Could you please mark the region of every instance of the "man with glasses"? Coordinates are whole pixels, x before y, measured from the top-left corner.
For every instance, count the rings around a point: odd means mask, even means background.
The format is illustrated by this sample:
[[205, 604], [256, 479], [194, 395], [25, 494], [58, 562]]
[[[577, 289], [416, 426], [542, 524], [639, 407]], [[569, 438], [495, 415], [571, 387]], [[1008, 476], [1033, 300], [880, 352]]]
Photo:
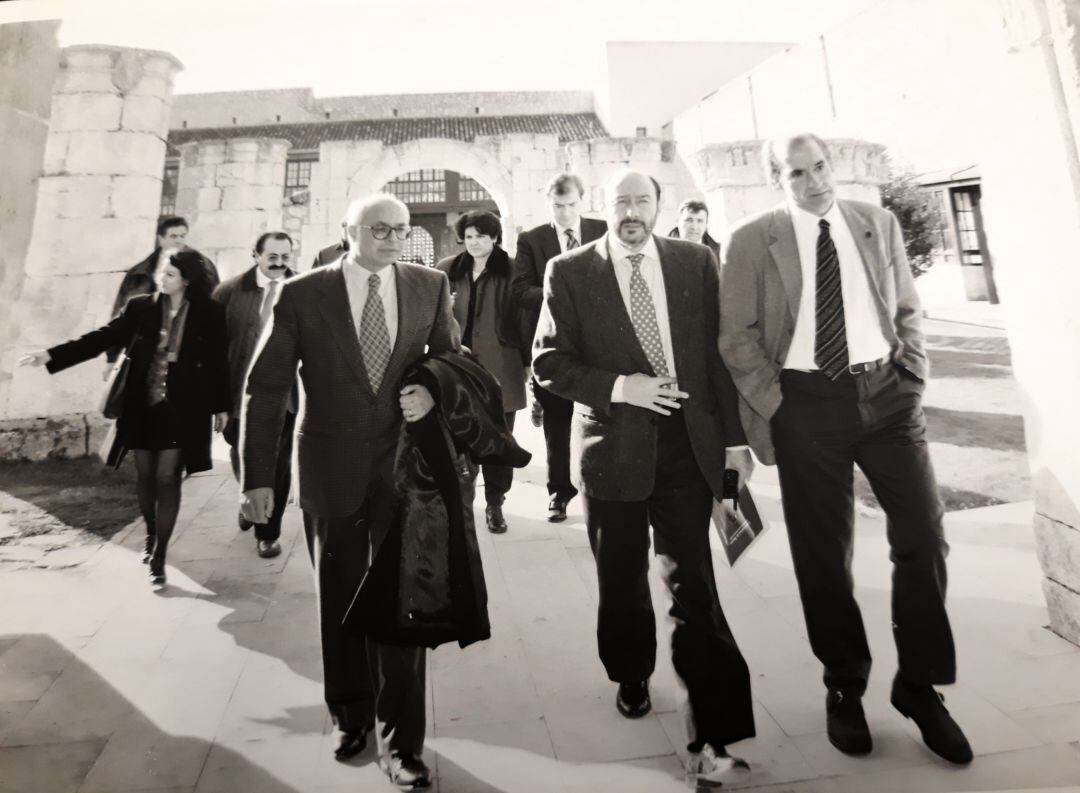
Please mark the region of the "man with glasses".
[[427, 351], [447, 352], [460, 347], [460, 330], [452, 316], [449, 283], [441, 271], [399, 261], [404, 241], [410, 236], [409, 209], [393, 195], [376, 194], [353, 203], [346, 214], [349, 251], [342, 259], [284, 283], [271, 325], [248, 376], [242, 434], [242, 508], [249, 521], [263, 522], [273, 509], [273, 483], [279, 436], [299, 365], [306, 397], [298, 440], [300, 499], [309, 549], [316, 568], [326, 702], [339, 733], [335, 756], [342, 761], [364, 751], [367, 731], [375, 726], [380, 765], [399, 789], [428, 787], [431, 776], [421, 757], [425, 731], [425, 653], [422, 647], [392, 646], [344, 632], [343, 617], [398, 506], [392, 478], [395, 451], [402, 423], [420, 421], [435, 404], [429, 391], [419, 384], [398, 388], [404, 371]]

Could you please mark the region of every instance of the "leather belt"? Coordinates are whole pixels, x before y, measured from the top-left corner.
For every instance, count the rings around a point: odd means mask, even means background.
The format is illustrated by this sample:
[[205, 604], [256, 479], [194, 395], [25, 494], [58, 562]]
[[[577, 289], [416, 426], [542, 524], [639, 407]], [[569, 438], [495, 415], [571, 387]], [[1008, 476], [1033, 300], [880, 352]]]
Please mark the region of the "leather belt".
[[863, 374], [872, 371], [879, 370], [892, 360], [890, 356], [886, 356], [877, 360], [868, 362], [857, 363], [849, 365], [848, 370], [851, 374]]

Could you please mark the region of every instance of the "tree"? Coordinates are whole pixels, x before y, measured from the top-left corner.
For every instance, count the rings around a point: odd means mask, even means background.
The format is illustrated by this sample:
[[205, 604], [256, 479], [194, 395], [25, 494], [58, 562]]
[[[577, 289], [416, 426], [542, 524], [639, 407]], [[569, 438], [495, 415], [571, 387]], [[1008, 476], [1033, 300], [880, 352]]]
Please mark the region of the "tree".
[[941, 245], [938, 232], [941, 222], [940, 212], [929, 194], [919, 189], [911, 172], [890, 169], [890, 177], [880, 188], [883, 206], [895, 214], [901, 227], [907, 256], [914, 277], [920, 276], [932, 266], [935, 254]]

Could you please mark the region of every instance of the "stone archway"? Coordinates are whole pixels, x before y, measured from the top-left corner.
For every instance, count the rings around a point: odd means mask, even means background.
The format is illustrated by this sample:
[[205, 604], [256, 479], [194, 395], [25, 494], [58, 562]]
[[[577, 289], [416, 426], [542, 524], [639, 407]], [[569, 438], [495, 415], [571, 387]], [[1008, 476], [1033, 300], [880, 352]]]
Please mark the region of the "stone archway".
[[503, 247], [512, 251], [517, 239], [514, 229], [513, 185], [511, 173], [499, 163], [494, 154], [481, 145], [454, 140], [429, 138], [411, 141], [383, 149], [379, 156], [362, 166], [351, 178], [347, 190], [348, 201], [377, 191], [403, 173], [428, 169], [442, 169], [456, 172], [474, 179], [487, 191], [498, 208], [504, 230]]

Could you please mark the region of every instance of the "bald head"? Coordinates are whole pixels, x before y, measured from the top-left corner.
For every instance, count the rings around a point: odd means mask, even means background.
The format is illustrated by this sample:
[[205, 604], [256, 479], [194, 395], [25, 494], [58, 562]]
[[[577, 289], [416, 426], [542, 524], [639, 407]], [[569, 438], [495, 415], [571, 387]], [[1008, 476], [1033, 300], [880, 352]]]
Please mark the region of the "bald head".
[[[410, 217], [408, 208], [401, 200], [390, 194], [378, 193], [357, 200], [350, 204], [345, 216], [346, 232], [353, 261], [374, 272], [392, 264], [400, 258], [404, 245], [404, 240], [399, 238], [399, 234], [410, 228]], [[375, 239], [385, 233], [385, 239]]]
[[609, 229], [622, 242], [633, 250], [642, 248], [653, 231], [657, 218], [659, 203], [659, 186], [653, 177], [638, 171], [624, 170], [616, 173], [609, 179], [605, 187], [605, 215]]

